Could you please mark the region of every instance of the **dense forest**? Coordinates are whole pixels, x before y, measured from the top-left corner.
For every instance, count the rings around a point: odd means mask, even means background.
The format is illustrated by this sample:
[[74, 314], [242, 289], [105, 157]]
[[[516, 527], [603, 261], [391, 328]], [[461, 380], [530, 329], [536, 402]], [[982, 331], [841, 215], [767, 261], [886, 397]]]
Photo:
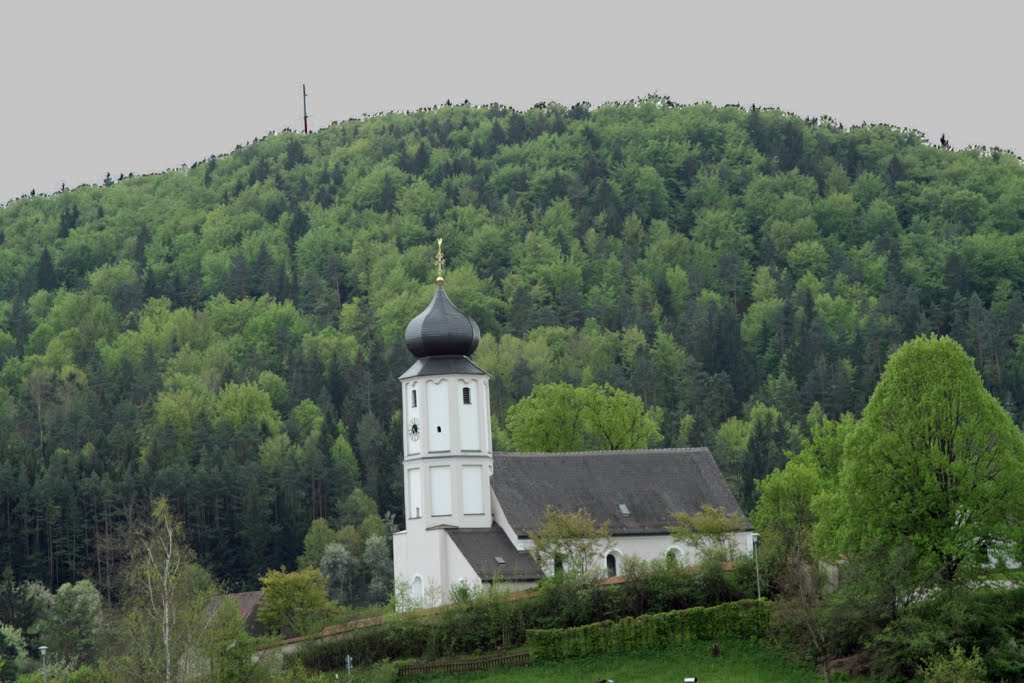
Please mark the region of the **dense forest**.
[[268, 567], [294, 566], [313, 518], [353, 524], [343, 503], [358, 488], [402, 522], [398, 375], [412, 362], [403, 342], [403, 327], [432, 297], [434, 238], [445, 238], [450, 298], [478, 322], [484, 335], [475, 359], [492, 377], [496, 448], [507, 448], [506, 412], [538, 383], [608, 384], [640, 396], [658, 421], [659, 446], [710, 445], [748, 510], [757, 495], [753, 482], [781, 464], [807, 433], [808, 411], [833, 417], [863, 409], [890, 353], [907, 339], [930, 330], [953, 336], [973, 358], [987, 386], [1019, 425], [1024, 404], [1024, 171], [1017, 156], [992, 150], [933, 148], [915, 131], [875, 125], [845, 129], [829, 119], [806, 120], [771, 109], [676, 105], [662, 98], [599, 107], [544, 104], [523, 112], [500, 106], [452, 106], [336, 124], [312, 135], [278, 133], [189, 167], [12, 201], [0, 213], [0, 566], [52, 586], [88, 575], [108, 596], [120, 566], [123, 529], [149, 512], [151, 498], [165, 495], [203, 563], [229, 586], [250, 587]]

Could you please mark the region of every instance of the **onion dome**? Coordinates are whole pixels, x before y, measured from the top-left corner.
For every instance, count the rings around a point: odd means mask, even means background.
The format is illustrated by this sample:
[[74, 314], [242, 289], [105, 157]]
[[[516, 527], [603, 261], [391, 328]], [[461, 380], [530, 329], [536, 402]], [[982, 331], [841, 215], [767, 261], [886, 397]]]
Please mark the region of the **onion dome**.
[[480, 332], [477, 323], [457, 308], [447, 296], [443, 288], [443, 278], [438, 277], [437, 290], [430, 304], [408, 324], [405, 333], [405, 341], [410, 353], [419, 358], [451, 355], [460, 356], [470, 356], [476, 349], [480, 340]]

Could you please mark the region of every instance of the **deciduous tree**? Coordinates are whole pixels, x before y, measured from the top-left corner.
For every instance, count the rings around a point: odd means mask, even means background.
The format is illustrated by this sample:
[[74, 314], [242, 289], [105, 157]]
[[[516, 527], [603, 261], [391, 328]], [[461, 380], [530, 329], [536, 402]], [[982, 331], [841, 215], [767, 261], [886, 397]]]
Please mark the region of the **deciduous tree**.
[[676, 512], [673, 516], [677, 523], [669, 528], [674, 540], [681, 541], [696, 549], [701, 559], [710, 561], [723, 562], [734, 558], [738, 549], [734, 534], [749, 528], [747, 521], [740, 513], [729, 513], [706, 502], [697, 513]]
[[605, 553], [611, 546], [611, 537], [607, 521], [599, 528], [589, 513], [584, 508], [572, 513], [558, 511], [549, 506], [545, 512], [543, 525], [529, 535], [533, 545], [530, 552], [539, 564], [557, 571], [561, 568], [574, 573], [583, 573], [590, 569], [594, 560]]
[[506, 424], [516, 449], [525, 452], [562, 452], [588, 449], [615, 450], [645, 448], [661, 439], [656, 420], [644, 406], [640, 398], [609, 385], [577, 387], [562, 383], [537, 385], [528, 397], [509, 408]]
[[853, 554], [905, 544], [911, 552], [919, 587], [975, 580], [992, 557], [1019, 557], [1021, 511], [1024, 507], [1024, 436], [997, 400], [988, 393], [970, 358], [954, 340], [932, 335], [907, 342], [892, 355], [860, 421], [848, 439], [837, 494], [821, 510], [823, 528], [818, 536], [829, 555]]
[[49, 616], [43, 625], [44, 641], [49, 647], [54, 658], [62, 660], [73, 669], [94, 659], [97, 653], [98, 639], [101, 626], [101, 597], [98, 591], [90, 581], [83, 579], [73, 584], [65, 582], [55, 593]]
[[122, 631], [127, 641], [127, 650], [137, 668], [138, 680], [171, 682], [185, 680], [195, 668], [203, 639], [210, 626], [213, 616], [207, 605], [217, 591], [208, 573], [194, 561], [194, 552], [186, 545], [181, 524], [174, 519], [166, 499], [161, 498], [154, 501], [150, 520], [137, 530], [131, 547], [132, 562], [127, 581], [128, 604], [129, 608]]

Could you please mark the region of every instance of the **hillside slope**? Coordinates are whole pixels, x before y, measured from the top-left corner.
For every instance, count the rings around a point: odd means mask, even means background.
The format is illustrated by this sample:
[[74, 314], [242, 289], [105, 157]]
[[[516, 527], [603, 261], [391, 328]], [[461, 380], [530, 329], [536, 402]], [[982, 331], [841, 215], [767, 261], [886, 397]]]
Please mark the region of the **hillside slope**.
[[53, 584], [86, 574], [109, 589], [119, 560], [117, 533], [157, 495], [166, 494], [187, 525], [193, 546], [220, 579], [248, 585], [267, 567], [293, 563], [311, 518], [348, 515], [339, 502], [360, 486], [386, 511], [402, 514], [397, 377], [410, 362], [401, 338], [405, 324], [430, 299], [435, 236], [445, 237], [450, 297], [477, 320], [485, 335], [475, 360], [493, 375], [492, 402], [500, 428], [506, 408], [540, 382], [609, 383], [641, 395], [659, 414], [666, 445], [711, 445], [747, 506], [754, 497], [752, 481], [784, 462], [783, 449], [796, 448], [812, 404], [831, 415], [862, 409], [890, 351], [904, 339], [931, 330], [952, 334], [974, 356], [988, 386], [1019, 422], [1024, 394], [1021, 283], [1024, 279], [1024, 170], [1016, 157], [995, 151], [935, 149], [914, 132], [879, 126], [846, 129], [773, 111], [674, 105], [653, 99], [603, 107], [546, 105], [529, 110], [460, 106], [350, 121], [308, 136], [285, 132], [181, 170], [12, 202], [0, 213], [0, 565]]

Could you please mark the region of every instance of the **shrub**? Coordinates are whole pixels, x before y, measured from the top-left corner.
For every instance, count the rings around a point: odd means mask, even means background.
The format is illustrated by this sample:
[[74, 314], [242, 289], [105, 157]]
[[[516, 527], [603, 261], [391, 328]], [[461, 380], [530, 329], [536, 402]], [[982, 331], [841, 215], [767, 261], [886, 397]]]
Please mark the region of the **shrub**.
[[[661, 561], [648, 563], [631, 561], [630, 580], [620, 584], [602, 585], [588, 575], [562, 574], [542, 580], [538, 589], [524, 598], [514, 599], [499, 589], [493, 591], [489, 586], [456, 591], [454, 603], [429, 614], [402, 611], [388, 618], [379, 626], [361, 629], [340, 637], [310, 642], [294, 658], [315, 671], [343, 667], [345, 654], [351, 654], [360, 665], [386, 659], [429, 658], [475, 653], [519, 646], [526, 642], [528, 629], [562, 629], [629, 617], [638, 617], [646, 612], [688, 608], [708, 603], [707, 582], [700, 572]], [[746, 580], [745, 570], [721, 571], [723, 589], [718, 592], [726, 596], [750, 595], [752, 588], [742, 593], [737, 586]], [[708, 632], [709, 626], [702, 626], [696, 611], [687, 618], [688, 629], [698, 634]], [[717, 616], [710, 622], [720, 629], [725, 617]], [[734, 629], [724, 629], [722, 637], [730, 637]], [[671, 629], [663, 624], [654, 629]], [[722, 606], [722, 614], [732, 614]]]
[[969, 658], [961, 646], [953, 645], [947, 655], [940, 655], [932, 657], [919, 673], [923, 683], [947, 683], [954, 680], [960, 683], [983, 683], [986, 679], [986, 668], [979, 652], [976, 647]]
[[0, 657], [4, 661], [0, 671], [0, 681], [14, 681], [18, 671], [23, 670], [27, 663], [27, 652], [22, 631], [16, 627], [0, 623]]
[[679, 566], [677, 560], [665, 558], [648, 561], [628, 557], [625, 567], [627, 581], [615, 587], [619, 596], [620, 616], [638, 616], [646, 613], [671, 611], [700, 605], [705, 602], [702, 586], [698, 576], [695, 572]]
[[335, 610], [328, 598], [324, 576], [317, 569], [307, 569], [289, 573], [284, 571], [270, 570], [260, 580], [265, 593], [258, 614], [258, 619], [271, 630], [286, 635], [298, 635], [312, 633], [328, 622]]
[[542, 580], [532, 604], [530, 623], [536, 628], [557, 628], [587, 624], [605, 618], [605, 613], [611, 601], [607, 591], [603, 591], [594, 576], [587, 574], [562, 573]]

